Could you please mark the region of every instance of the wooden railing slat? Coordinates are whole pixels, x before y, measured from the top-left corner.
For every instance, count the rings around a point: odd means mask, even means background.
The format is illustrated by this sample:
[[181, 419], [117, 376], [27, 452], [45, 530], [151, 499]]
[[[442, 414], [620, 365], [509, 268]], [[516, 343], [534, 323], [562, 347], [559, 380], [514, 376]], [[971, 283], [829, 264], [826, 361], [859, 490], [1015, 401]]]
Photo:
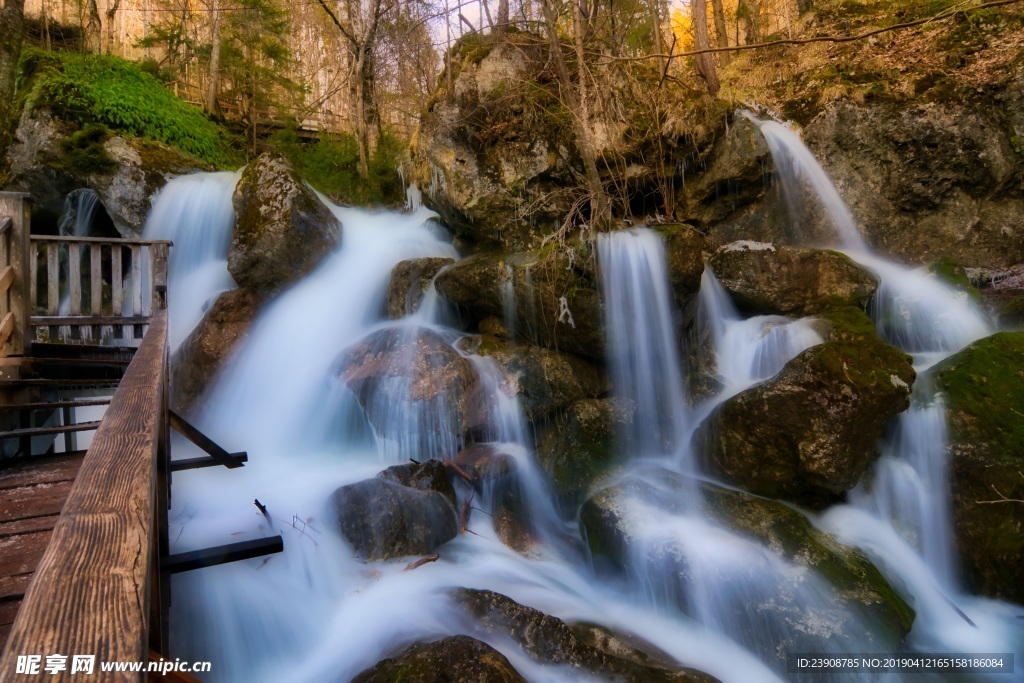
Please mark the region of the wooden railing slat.
[[68, 252], [67, 256], [69, 269], [69, 287], [70, 315], [74, 316], [81, 315], [82, 294], [81, 289], [81, 252], [77, 243], [70, 243], [68, 246]]
[[134, 245], [130, 248], [131, 254], [131, 270], [132, 304], [131, 314], [135, 316], [143, 314], [142, 301], [142, 250], [140, 246]]
[[0, 323], [0, 348], [8, 340], [12, 333], [14, 328], [14, 316], [13, 312], [7, 312]]
[[[0, 667], [0, 677], [13, 676], [17, 655], [29, 653], [85, 653], [97, 655], [97, 661], [145, 661], [148, 645], [150, 589], [155, 566], [153, 554], [157, 495], [157, 470], [166, 365], [167, 329], [166, 309], [155, 312], [147, 335], [124, 376], [87, 453], [11, 631]], [[104, 673], [103, 681], [139, 683], [139, 673]], [[45, 677], [49, 680], [74, 683], [76, 678], [67, 671]]]
[[123, 304], [122, 295], [123, 291], [122, 270], [122, 247], [119, 245], [113, 245], [111, 251], [111, 284], [112, 314], [118, 316], [122, 314], [122, 308]]
[[59, 272], [58, 246], [54, 243], [46, 244], [47, 252], [47, 313], [52, 316], [59, 315]]
[[173, 244], [168, 240], [152, 240], [121, 238], [104, 238], [65, 236], [48, 235], [30, 235], [31, 242], [62, 243], [95, 244], [119, 244], [128, 245]]
[[102, 292], [103, 294], [102, 281], [101, 245], [93, 243], [90, 247], [90, 314], [97, 315], [102, 313]]
[[14, 270], [12, 266], [8, 265], [0, 273], [0, 298], [6, 299], [7, 292], [14, 280]]

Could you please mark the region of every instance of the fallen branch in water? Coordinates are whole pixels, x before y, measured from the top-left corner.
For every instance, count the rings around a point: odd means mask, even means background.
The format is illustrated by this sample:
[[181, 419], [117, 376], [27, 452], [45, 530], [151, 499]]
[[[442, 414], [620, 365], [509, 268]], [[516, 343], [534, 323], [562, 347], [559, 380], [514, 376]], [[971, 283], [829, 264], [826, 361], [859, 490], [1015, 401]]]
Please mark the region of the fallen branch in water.
[[423, 557], [407, 565], [403, 571], [410, 571], [426, 564], [434, 562], [439, 559], [439, 553], [434, 553], [434, 554]]

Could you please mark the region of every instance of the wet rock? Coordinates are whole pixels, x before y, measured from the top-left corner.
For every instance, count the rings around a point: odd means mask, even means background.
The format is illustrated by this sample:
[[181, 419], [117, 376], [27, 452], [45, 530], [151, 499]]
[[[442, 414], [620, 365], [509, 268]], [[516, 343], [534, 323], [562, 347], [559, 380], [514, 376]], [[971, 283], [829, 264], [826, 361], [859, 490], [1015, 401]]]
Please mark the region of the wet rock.
[[905, 106], [884, 103], [864, 105], [842, 100], [829, 106], [806, 127], [806, 141], [830, 175], [859, 225], [863, 226], [870, 242], [883, 252], [911, 262], [929, 262], [949, 256], [966, 266], [1006, 266], [1024, 261], [1024, 244], [1020, 226], [1024, 224], [1024, 197], [1021, 193], [1021, 168], [1012, 140], [1018, 133], [996, 112], [1000, 107], [985, 108], [957, 102], [930, 103]]
[[525, 494], [516, 458], [501, 444], [473, 444], [459, 452], [454, 461], [456, 465], [471, 478], [475, 494], [480, 496], [479, 500], [490, 501], [490, 508], [486, 511], [492, 518], [495, 530], [503, 543], [518, 552], [528, 554], [533, 548], [535, 534], [529, 519], [529, 514], [524, 504]]
[[466, 636], [454, 636], [430, 643], [412, 645], [396, 656], [382, 661], [355, 677], [354, 683], [394, 683], [400, 681], [423, 683], [525, 683], [525, 679], [514, 669], [505, 656], [485, 643]]
[[228, 259], [228, 270], [239, 286], [245, 288], [262, 297], [268, 296], [312, 271], [324, 255], [330, 253], [341, 239], [341, 224], [335, 216], [301, 180], [289, 162], [279, 154], [265, 153], [247, 166], [235, 188], [233, 202], [237, 218]]
[[754, 242], [740, 241], [723, 246], [714, 253], [709, 262], [721, 284], [740, 306], [763, 313], [802, 316], [824, 309], [851, 305], [864, 308], [878, 286], [877, 277], [840, 252]]
[[456, 503], [455, 491], [448, 473], [443, 463], [438, 460], [430, 460], [423, 462], [412, 462], [387, 468], [378, 474], [379, 478], [421, 491], [434, 491], [443, 495], [454, 507]]
[[421, 258], [402, 261], [393, 268], [387, 291], [387, 316], [392, 319], [398, 319], [416, 312], [424, 293], [431, 281], [440, 269], [455, 262], [452, 258]]
[[704, 252], [707, 247], [707, 241], [704, 235], [692, 226], [684, 224], [667, 224], [653, 227], [661, 234], [665, 241], [666, 264], [671, 285], [678, 303], [683, 304], [699, 292], [701, 279], [704, 268]]
[[451, 457], [461, 449], [468, 435], [486, 433], [489, 402], [472, 362], [452, 348], [451, 340], [431, 329], [413, 326], [395, 325], [372, 333], [342, 353], [337, 362], [339, 377], [356, 395], [369, 421], [379, 435], [393, 439], [403, 447], [402, 456], [422, 461], [440, 457]]
[[520, 604], [501, 594], [485, 590], [457, 589], [452, 592], [455, 602], [473, 618], [473, 626], [489, 637], [512, 638], [532, 659], [545, 664], [566, 666], [586, 674], [612, 677], [617, 680], [663, 682], [682, 682], [687, 681], [709, 683], [715, 679], [702, 673], [676, 665], [640, 664], [625, 657], [617, 657], [590, 645], [579, 639], [565, 622], [532, 608]]
[[546, 417], [580, 399], [596, 397], [605, 390], [605, 383], [599, 371], [594, 365], [579, 357], [539, 347], [522, 344], [503, 344], [495, 340], [486, 340], [475, 349], [478, 354], [494, 358], [506, 379], [504, 387], [509, 394], [517, 397], [527, 419], [532, 422], [540, 418]]
[[910, 387], [916, 377], [908, 356], [877, 339], [870, 320], [857, 308], [822, 313], [834, 325], [830, 339], [799, 354], [774, 377], [726, 400], [701, 424], [694, 436], [694, 449], [705, 457], [710, 471], [757, 494], [818, 506], [856, 485], [876, 455], [876, 443], [892, 417], [909, 407]]
[[966, 575], [973, 588], [988, 596], [1024, 604], [1024, 591], [1020, 579], [1020, 568], [1024, 560], [1024, 473], [1024, 332], [1004, 332], [978, 341], [938, 365], [932, 372], [946, 404], [949, 433], [948, 451], [951, 458], [953, 511], [956, 538]]
[[197, 403], [219, 375], [234, 351], [246, 336], [258, 312], [259, 307], [256, 297], [246, 290], [234, 290], [220, 295], [197, 326], [180, 345], [174, 356], [171, 405], [174, 410], [185, 416], [197, 410]]
[[1024, 262], [1007, 268], [981, 268], [965, 269], [971, 284], [976, 285], [978, 294], [996, 323], [1004, 329], [1024, 328]]
[[360, 557], [366, 560], [384, 560], [397, 557], [428, 554], [457, 535], [458, 529], [454, 505], [445, 494], [433, 489], [421, 489], [403, 485], [387, 477], [379, 477], [341, 487], [332, 494], [331, 499], [339, 530]]
[[[686, 610], [691, 608], [685, 586], [704, 579], [703, 589], [714, 606], [714, 617], [726, 632], [744, 643], [753, 631], [773, 633], [775, 645], [761, 653], [784, 667], [785, 652], [848, 646], [853, 638], [884, 648], [896, 647], [910, 630], [915, 615], [861, 551], [838, 543], [831, 535], [817, 530], [799, 513], [784, 504], [658, 469], [619, 481], [586, 501], [580, 510], [581, 525], [594, 555], [622, 568], [639, 564], [653, 579], [652, 589]], [[659, 535], [658, 528], [679, 528], [676, 540]], [[701, 503], [700, 513], [691, 511], [695, 495]], [[701, 543], [718, 548], [722, 553], [708, 553]], [[800, 590], [812, 590], [809, 601], [800, 598]]]
[[462, 260], [440, 274], [434, 282], [438, 292], [462, 311], [473, 325], [492, 317], [506, 319], [505, 301], [512, 302], [509, 316], [512, 320], [516, 338], [546, 347], [577, 354], [586, 358], [602, 361], [604, 356], [604, 331], [602, 327], [602, 308], [596, 284], [588, 274], [574, 267], [577, 258], [564, 249], [550, 248], [545, 250], [507, 255], [483, 254]]
[[627, 433], [635, 415], [635, 406], [623, 398], [581, 400], [574, 403], [547, 428], [538, 435], [537, 460], [551, 478], [561, 500], [570, 507], [574, 506], [581, 494], [585, 493], [593, 481], [613, 463], [619, 434]]

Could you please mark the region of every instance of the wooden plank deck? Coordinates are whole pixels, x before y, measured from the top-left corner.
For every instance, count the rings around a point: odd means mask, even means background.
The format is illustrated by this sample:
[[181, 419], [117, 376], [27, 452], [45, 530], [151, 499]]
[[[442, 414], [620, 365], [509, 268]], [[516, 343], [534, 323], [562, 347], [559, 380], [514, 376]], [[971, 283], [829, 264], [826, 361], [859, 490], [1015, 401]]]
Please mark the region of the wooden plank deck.
[[71, 486], [82, 464], [84, 452], [34, 459], [0, 471], [0, 651], [3, 650], [31, 579], [47, 547], [60, 512], [71, 490]]

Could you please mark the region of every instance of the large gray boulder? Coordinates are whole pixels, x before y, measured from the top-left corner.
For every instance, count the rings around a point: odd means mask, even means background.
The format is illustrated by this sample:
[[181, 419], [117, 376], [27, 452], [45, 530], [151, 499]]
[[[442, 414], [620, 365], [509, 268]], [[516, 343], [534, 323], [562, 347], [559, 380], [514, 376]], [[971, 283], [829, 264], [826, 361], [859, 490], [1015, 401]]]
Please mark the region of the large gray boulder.
[[385, 659], [355, 677], [352, 683], [394, 683], [406, 681], [420, 683], [526, 683], [526, 679], [517, 672], [504, 655], [485, 643], [466, 636], [453, 636], [432, 642], [415, 644], [391, 658]]
[[236, 186], [233, 197], [236, 219], [228, 261], [228, 270], [239, 286], [265, 298], [312, 271], [324, 256], [332, 251], [341, 239], [342, 226], [335, 216], [301, 180], [292, 166], [283, 156], [266, 152], [247, 166]]

